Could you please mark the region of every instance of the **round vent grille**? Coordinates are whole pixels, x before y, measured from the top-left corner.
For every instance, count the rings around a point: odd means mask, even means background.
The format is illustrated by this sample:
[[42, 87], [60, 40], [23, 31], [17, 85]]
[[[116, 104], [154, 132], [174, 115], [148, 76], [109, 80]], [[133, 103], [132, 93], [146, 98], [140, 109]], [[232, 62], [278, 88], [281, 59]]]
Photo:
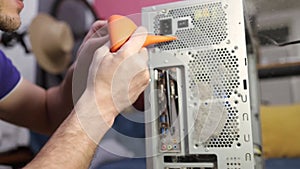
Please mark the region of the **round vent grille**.
[[178, 37], [178, 40], [174, 41], [170, 43], [164, 43], [155, 45], [162, 50], [174, 50], [203, 46], [213, 45], [217, 45], [226, 39], [228, 35], [227, 30], [228, 32], [227, 23], [227, 16], [222, 6], [222, 2], [203, 4], [202, 5], [187, 7], [178, 9], [174, 9], [169, 11], [165, 14], [158, 14], [154, 20], [154, 34], [160, 34], [160, 20], [168, 18], [172, 18], [173, 19], [185, 17], [190, 18], [192, 26], [187, 27], [189, 28], [180, 29], [178, 28], [173, 34]]
[[209, 147], [217, 148], [232, 147], [234, 141], [238, 141], [239, 137], [240, 139], [239, 131], [238, 112], [236, 108], [235, 107], [231, 107], [227, 101], [224, 105], [226, 110], [227, 110], [227, 118], [224, 126], [221, 132], [217, 137], [213, 137], [208, 140], [205, 144], [205, 147], [211, 148]]
[[230, 51], [226, 48], [221, 48], [217, 49], [198, 51], [192, 51], [188, 53], [191, 59], [188, 64], [189, 76], [189, 87], [192, 91], [196, 86], [200, 86], [207, 85], [211, 87], [213, 96], [206, 97], [216, 99], [221, 101], [225, 111], [227, 112], [226, 120], [222, 129], [218, 135], [210, 138], [204, 145], [206, 147], [222, 148], [225, 147], [232, 147], [234, 141], [238, 141], [239, 137], [240, 137], [239, 133], [238, 110], [229, 103], [226, 99], [230, 98], [234, 93], [240, 84], [239, 80], [238, 59], [236, 55], [234, 50]]
[[189, 52], [191, 59], [188, 64], [190, 76], [189, 87], [192, 88], [199, 83], [209, 84], [213, 89], [215, 94], [214, 98], [229, 98], [235, 88], [236, 89], [240, 84], [238, 73], [239, 73], [238, 66], [238, 58], [234, 54], [234, 50], [230, 52], [225, 48], [208, 50], [201, 51], [197, 51], [197, 53]]

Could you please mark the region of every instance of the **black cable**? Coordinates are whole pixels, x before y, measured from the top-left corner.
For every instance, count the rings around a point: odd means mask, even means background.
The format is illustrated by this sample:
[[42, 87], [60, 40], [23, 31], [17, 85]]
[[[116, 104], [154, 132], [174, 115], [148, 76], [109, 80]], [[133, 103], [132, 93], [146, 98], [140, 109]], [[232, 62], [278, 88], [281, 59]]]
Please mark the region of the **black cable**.
[[298, 40], [286, 42], [279, 43], [273, 39], [267, 36], [263, 35], [258, 35], [261, 37], [267, 40], [273, 44], [273, 45], [281, 47], [287, 46], [291, 45], [298, 44], [300, 43], [300, 40]]
[[286, 46], [295, 44], [299, 44], [300, 42], [300, 40], [296, 40], [296, 41], [285, 42], [283, 43], [279, 43], [278, 46]]

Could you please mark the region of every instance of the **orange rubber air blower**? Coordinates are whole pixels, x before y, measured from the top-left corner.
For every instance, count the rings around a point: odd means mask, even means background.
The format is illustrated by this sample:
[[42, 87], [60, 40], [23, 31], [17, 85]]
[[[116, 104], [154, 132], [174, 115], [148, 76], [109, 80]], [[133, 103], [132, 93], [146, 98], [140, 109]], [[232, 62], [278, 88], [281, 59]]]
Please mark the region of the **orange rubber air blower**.
[[[115, 52], [119, 49], [120, 49], [123, 44], [127, 41], [137, 28], [136, 24], [131, 20], [127, 17], [119, 15], [113, 15], [109, 17], [108, 22], [108, 30], [110, 35], [110, 39], [111, 45], [110, 50], [111, 52]], [[148, 35], [143, 46], [144, 47], [154, 44], [171, 41], [176, 40], [177, 38], [173, 36], [168, 36], [152, 35]]]

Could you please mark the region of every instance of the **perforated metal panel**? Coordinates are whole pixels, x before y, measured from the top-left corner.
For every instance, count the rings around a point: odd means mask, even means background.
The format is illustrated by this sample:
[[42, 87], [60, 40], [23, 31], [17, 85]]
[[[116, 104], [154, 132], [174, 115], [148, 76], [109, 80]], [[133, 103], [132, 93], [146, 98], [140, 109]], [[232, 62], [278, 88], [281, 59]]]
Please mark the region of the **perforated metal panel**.
[[[192, 88], [198, 83], [211, 84], [216, 84], [212, 87], [217, 91], [216, 97], [220, 98], [224, 98], [224, 94], [228, 99], [232, 94], [235, 88], [236, 90], [240, 84], [239, 80], [238, 59], [234, 52], [234, 50], [230, 51], [225, 48], [217, 48], [219, 49], [207, 50], [198, 50], [188, 53], [192, 57], [188, 64], [188, 68], [190, 75], [189, 87]], [[221, 78], [221, 83], [217, 84], [213, 83], [212, 81], [214, 77]], [[224, 70], [220, 70], [221, 67]]]
[[[236, 90], [240, 84], [239, 80], [238, 59], [236, 55], [234, 50], [230, 51], [224, 47], [219, 49], [207, 50], [200, 51], [188, 52], [192, 59], [188, 62], [189, 77], [190, 75], [189, 86], [190, 89], [194, 88], [197, 84], [207, 85], [211, 85], [214, 91], [213, 97], [216, 99], [223, 99], [223, 105], [225, 110], [227, 114], [226, 122], [222, 130], [219, 135], [210, 139], [205, 145], [207, 147], [217, 147], [221, 148], [226, 147], [230, 147], [233, 145], [233, 141], [237, 141], [239, 137], [238, 124], [237, 120], [239, 111], [234, 107], [232, 107], [226, 99], [229, 99], [233, 94], [238, 92]], [[219, 69], [223, 67], [223, 71]], [[218, 77], [217, 79], [214, 77]]]
[[224, 169], [242, 169], [241, 166], [241, 158], [233, 157], [228, 157], [226, 159], [227, 161], [226, 166], [228, 166]]
[[[186, 7], [174, 9], [170, 9], [167, 13], [158, 14], [154, 19], [154, 34], [163, 34], [160, 29], [160, 21], [166, 19], [172, 18], [173, 19], [188, 19], [188, 22], [194, 26], [188, 29], [180, 28], [176, 29], [174, 35], [178, 37], [178, 41], [175, 41], [171, 43], [166, 43], [157, 46], [163, 50], [186, 49], [186, 48], [203, 46], [220, 44], [221, 42], [225, 40], [228, 35], [227, 17], [221, 2], [214, 2], [212, 3], [206, 3], [193, 6]], [[195, 36], [189, 36], [193, 34]]]
[[236, 169], [254, 169], [253, 148], [251, 127], [248, 79], [248, 73], [242, 0], [199, 0], [197, 1], [186, 1], [144, 8], [142, 22], [153, 34], [176, 35], [179, 40], [155, 45], [149, 49], [151, 82], [145, 98], [150, 103], [147, 107], [146, 120], [147, 124], [146, 133], [149, 138], [146, 143], [148, 156], [148, 168], [170, 168], [183, 169], [187, 168]]

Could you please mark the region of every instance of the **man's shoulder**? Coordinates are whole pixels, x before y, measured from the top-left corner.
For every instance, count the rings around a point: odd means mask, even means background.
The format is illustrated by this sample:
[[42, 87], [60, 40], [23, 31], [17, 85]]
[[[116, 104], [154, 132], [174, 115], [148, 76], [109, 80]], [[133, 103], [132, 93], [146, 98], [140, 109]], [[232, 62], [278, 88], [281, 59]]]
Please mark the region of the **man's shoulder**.
[[5, 54], [1, 49], [0, 52], [0, 72], [1, 74], [3, 70], [4, 72], [5, 70], [13, 68], [16, 69], [12, 62]]
[[0, 100], [10, 93], [16, 86], [19, 82], [21, 78], [20, 72], [17, 69], [12, 63], [10, 59], [6, 57], [6, 56], [0, 49]]
[[2, 50], [0, 50], [0, 73], [6, 69], [8, 67], [14, 66], [13, 65], [10, 59], [6, 56]]
[[7, 61], [6, 60], [8, 59], [5, 54], [4, 54], [2, 50], [0, 50], [0, 68], [1, 70], [4, 66], [4, 65]]

